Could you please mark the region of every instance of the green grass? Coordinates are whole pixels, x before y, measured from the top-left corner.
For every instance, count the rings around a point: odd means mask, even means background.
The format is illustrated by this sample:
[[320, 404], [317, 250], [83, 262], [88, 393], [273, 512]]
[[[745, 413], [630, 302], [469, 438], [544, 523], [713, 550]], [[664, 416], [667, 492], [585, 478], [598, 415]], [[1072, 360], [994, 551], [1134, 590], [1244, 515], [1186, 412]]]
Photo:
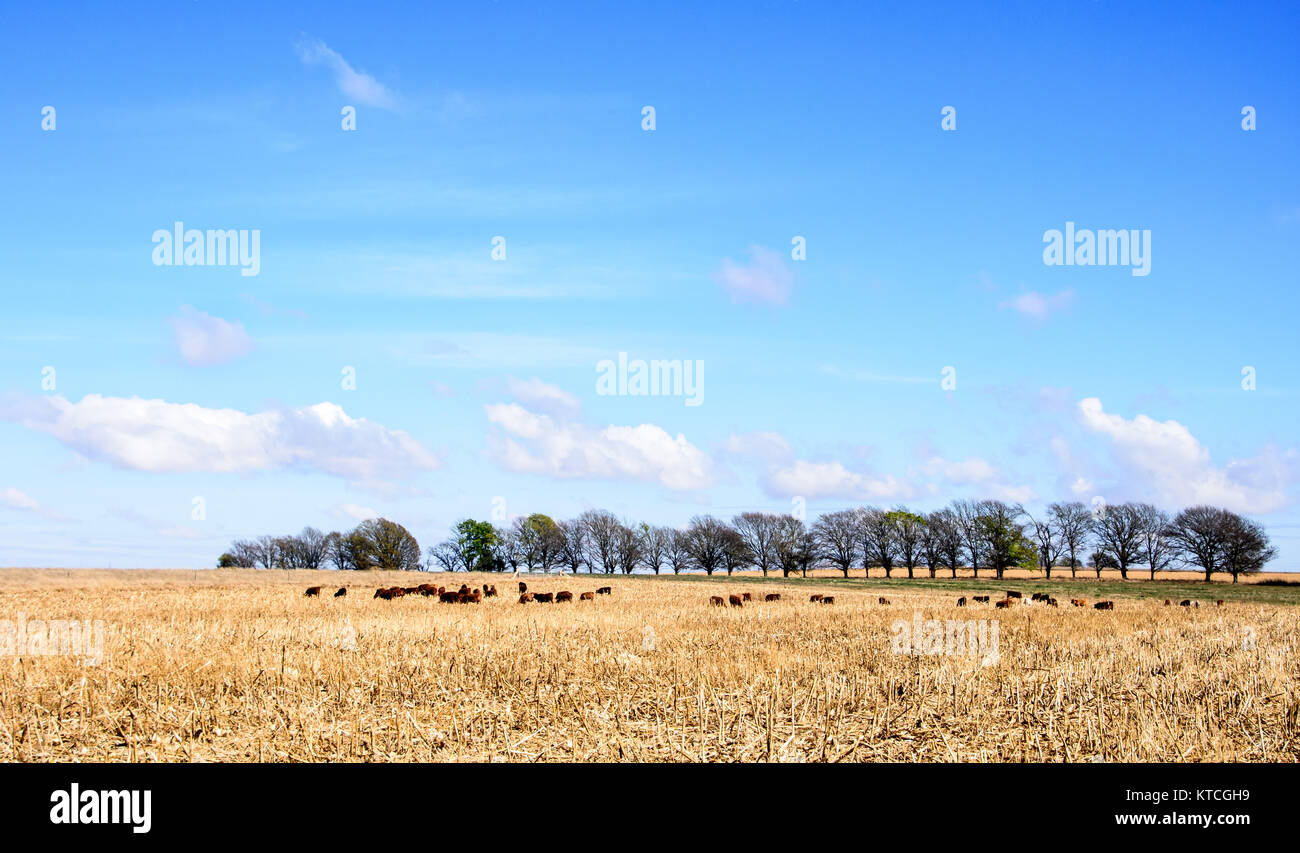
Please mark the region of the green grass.
[[[577, 577], [633, 579], [671, 579], [686, 583], [723, 581], [736, 584], [773, 584], [805, 586], [812, 592], [833, 589], [849, 591], [928, 591], [955, 595], [988, 594], [1000, 597], [1008, 589], [1018, 590], [1028, 596], [1036, 592], [1045, 592], [1063, 601], [1073, 597], [1095, 600], [1116, 598], [1170, 600], [1176, 603], [1183, 599], [1199, 600], [1203, 605], [1217, 601], [1263, 604], [1300, 605], [1300, 585], [1269, 585], [1246, 583], [1237, 584], [1188, 580], [1098, 580], [1081, 575], [1072, 581], [1067, 573], [1064, 577], [997, 580], [991, 576], [949, 578], [907, 577], [882, 578], [782, 577], [779, 572], [767, 577], [745, 575], [728, 577], [725, 573], [716, 573], [711, 577], [701, 573], [646, 575], [581, 575]], [[524, 580], [538, 575], [520, 575]]]

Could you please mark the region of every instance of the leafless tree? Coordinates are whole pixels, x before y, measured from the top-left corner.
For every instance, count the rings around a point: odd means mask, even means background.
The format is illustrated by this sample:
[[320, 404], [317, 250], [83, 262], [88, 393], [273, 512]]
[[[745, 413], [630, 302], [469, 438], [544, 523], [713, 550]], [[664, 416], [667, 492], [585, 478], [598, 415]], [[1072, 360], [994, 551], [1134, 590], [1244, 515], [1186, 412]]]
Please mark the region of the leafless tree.
[[1058, 530], [1063, 552], [1068, 553], [1072, 578], [1076, 576], [1076, 569], [1081, 563], [1077, 556], [1086, 551], [1092, 522], [1091, 513], [1083, 503], [1079, 502], [1052, 503], [1048, 509], [1049, 514]]
[[1169, 569], [1177, 557], [1177, 546], [1167, 532], [1172, 520], [1168, 513], [1148, 503], [1139, 503], [1134, 505], [1140, 528], [1140, 541], [1139, 545], [1142, 559], [1148, 564], [1151, 580], [1155, 581], [1157, 572]]
[[1046, 579], [1051, 579], [1051, 572], [1062, 554], [1064, 547], [1060, 529], [1053, 515], [1050, 511], [1037, 517], [1025, 511], [1037, 550], [1039, 566], [1044, 570]]
[[617, 544], [618, 530], [622, 525], [614, 514], [603, 510], [590, 510], [583, 513], [578, 519], [586, 528], [593, 562], [598, 564], [603, 573], [610, 574], [615, 572], [619, 563]]
[[752, 562], [766, 577], [776, 561], [774, 541], [781, 523], [781, 516], [770, 513], [751, 511], [736, 516], [733, 520], [733, 526], [741, 538], [752, 557]]
[[813, 525], [812, 530], [818, 550], [824, 558], [840, 569], [846, 578], [859, 559], [858, 536], [858, 519], [854, 510], [841, 510], [821, 515]]
[[728, 538], [728, 526], [712, 516], [705, 515], [692, 518], [686, 531], [686, 549], [689, 554], [693, 564], [710, 576], [724, 565]]
[[914, 577], [914, 570], [921, 558], [926, 522], [924, 517], [910, 511], [905, 507], [900, 506], [887, 513], [887, 517], [894, 526], [898, 558], [906, 569], [909, 579]]
[[560, 546], [560, 560], [573, 574], [577, 574], [581, 567], [585, 565], [591, 574], [592, 568], [587, 528], [580, 520], [559, 521], [558, 525], [561, 537]]
[[858, 509], [858, 534], [862, 552], [864, 569], [869, 573], [871, 566], [879, 566], [884, 569], [886, 576], [890, 578], [898, 553], [897, 528], [887, 512], [873, 507]]
[[1114, 560], [1123, 579], [1127, 579], [1127, 569], [1142, 558], [1143, 526], [1141, 514], [1132, 503], [1105, 506], [1093, 520], [1092, 533], [1098, 544], [1100, 550]]
[[665, 556], [668, 564], [674, 574], [679, 574], [693, 564], [689, 548], [689, 537], [687, 531], [668, 529], [668, 536], [665, 551]]
[[1206, 505], [1199, 505], [1184, 509], [1178, 513], [1166, 531], [1167, 535], [1179, 549], [1181, 558], [1187, 563], [1198, 566], [1204, 573], [1204, 581], [1210, 582], [1215, 571], [1221, 570], [1224, 548], [1228, 533], [1227, 511], [1219, 508]]
[[984, 549], [984, 541], [982, 532], [980, 502], [969, 500], [957, 500], [952, 503], [952, 512], [962, 536], [963, 543], [971, 564], [974, 576], [978, 579], [978, 573]]

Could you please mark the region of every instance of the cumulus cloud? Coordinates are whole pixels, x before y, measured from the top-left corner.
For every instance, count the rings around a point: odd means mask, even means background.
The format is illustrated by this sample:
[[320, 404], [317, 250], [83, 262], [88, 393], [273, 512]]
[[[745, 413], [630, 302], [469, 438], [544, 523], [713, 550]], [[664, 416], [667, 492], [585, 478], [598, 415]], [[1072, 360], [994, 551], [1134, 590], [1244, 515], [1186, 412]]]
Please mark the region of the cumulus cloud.
[[9, 487], [0, 492], [0, 506], [17, 511], [37, 514], [54, 519], [63, 519], [62, 515], [56, 511], [45, 508], [37, 501], [18, 489]]
[[1047, 295], [1034, 291], [1026, 291], [1011, 299], [1001, 302], [999, 307], [1004, 309], [1010, 308], [1028, 319], [1035, 321], [1044, 321], [1053, 313], [1068, 306], [1073, 300], [1073, 291], [1067, 290], [1054, 294]]
[[380, 517], [379, 513], [370, 507], [358, 505], [353, 503], [343, 503], [334, 508], [332, 512], [336, 518], [349, 519], [359, 522]]
[[1245, 513], [1265, 513], [1283, 508], [1288, 502], [1286, 488], [1288, 479], [1294, 479], [1297, 467], [1297, 457], [1294, 450], [1282, 452], [1267, 447], [1257, 458], [1229, 461], [1223, 468], [1213, 465], [1208, 449], [1193, 436], [1187, 427], [1174, 420], [1160, 422], [1141, 414], [1130, 420], [1105, 411], [1099, 398], [1087, 398], [1078, 403], [1079, 417], [1085, 428], [1110, 438], [1116, 458], [1165, 502], [1172, 505], [1214, 504]]
[[783, 497], [800, 496], [807, 499], [830, 498], [873, 500], [887, 500], [911, 497], [916, 492], [910, 484], [891, 475], [880, 477], [852, 471], [838, 461], [820, 462], [796, 460], [791, 464], [773, 469], [764, 479], [763, 486], [770, 495]]
[[437, 469], [439, 461], [407, 433], [347, 415], [340, 406], [328, 402], [300, 408], [248, 413], [233, 409], [216, 409], [155, 399], [108, 397], [92, 394], [75, 403], [60, 396], [32, 398], [0, 405], [0, 417], [52, 436], [73, 451], [91, 459], [105, 461], [122, 468], [148, 472], [200, 472], [245, 473], [282, 469], [322, 472], [368, 485], [405, 476], [411, 471]]
[[507, 383], [510, 394], [530, 409], [563, 418], [576, 417], [581, 409], [581, 403], [577, 397], [555, 385], [549, 384], [537, 378], [521, 380], [508, 376]]
[[932, 456], [922, 466], [921, 470], [928, 476], [938, 476], [953, 484], [968, 484], [983, 483], [994, 479], [998, 473], [997, 468], [982, 458], [973, 456], [961, 461], [950, 461], [939, 456]]
[[397, 109], [397, 98], [385, 86], [366, 73], [357, 71], [337, 52], [317, 38], [299, 42], [297, 49], [300, 60], [307, 65], [323, 65], [333, 73], [340, 92], [354, 102], [368, 106], [372, 106], [392, 111]]
[[723, 260], [721, 268], [714, 276], [714, 280], [730, 295], [733, 302], [750, 302], [772, 304], [785, 304], [793, 281], [793, 276], [786, 264], [784, 255], [776, 251], [755, 245], [749, 248], [749, 264], [736, 263], [729, 258]]
[[489, 452], [500, 465], [509, 470], [568, 478], [651, 481], [675, 490], [699, 489], [712, 483], [712, 462], [708, 455], [693, 445], [681, 434], [674, 436], [655, 425], [593, 427], [533, 412], [516, 403], [489, 405], [485, 407], [488, 418], [498, 431], [489, 436]]
[[188, 364], [196, 366], [207, 366], [225, 363], [248, 354], [253, 348], [252, 342], [241, 323], [235, 323], [213, 316], [189, 306], [183, 306], [176, 315], [169, 319], [173, 332], [175, 346], [182, 359]]

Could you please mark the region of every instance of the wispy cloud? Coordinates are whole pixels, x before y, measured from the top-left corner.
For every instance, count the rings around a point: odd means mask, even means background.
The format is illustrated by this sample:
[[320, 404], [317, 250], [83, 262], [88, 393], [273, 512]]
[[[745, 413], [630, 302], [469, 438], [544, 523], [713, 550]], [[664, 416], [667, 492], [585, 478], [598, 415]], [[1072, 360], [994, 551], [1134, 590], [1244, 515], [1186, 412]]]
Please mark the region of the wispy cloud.
[[395, 111], [398, 107], [398, 99], [391, 91], [369, 74], [355, 70], [340, 54], [318, 39], [303, 39], [296, 46], [299, 58], [306, 65], [323, 65], [333, 72], [338, 88], [343, 95], [360, 104]]
[[1074, 296], [1073, 291], [1067, 290], [1055, 294], [1045, 295], [1033, 290], [1023, 292], [1011, 299], [1000, 303], [999, 307], [1005, 309], [1011, 309], [1028, 319], [1040, 322], [1045, 320], [1052, 314], [1067, 307], [1072, 303]]
[[241, 323], [228, 321], [211, 315], [187, 305], [182, 307], [176, 315], [169, 319], [177, 351], [186, 363], [195, 366], [208, 366], [222, 364], [241, 357], [252, 351], [253, 344]]
[[787, 301], [793, 281], [793, 275], [786, 263], [783, 253], [752, 244], [748, 251], [750, 259], [747, 264], [738, 263], [729, 258], [724, 259], [720, 270], [714, 275], [714, 279], [725, 292], [737, 303], [750, 302], [777, 305], [783, 304]]

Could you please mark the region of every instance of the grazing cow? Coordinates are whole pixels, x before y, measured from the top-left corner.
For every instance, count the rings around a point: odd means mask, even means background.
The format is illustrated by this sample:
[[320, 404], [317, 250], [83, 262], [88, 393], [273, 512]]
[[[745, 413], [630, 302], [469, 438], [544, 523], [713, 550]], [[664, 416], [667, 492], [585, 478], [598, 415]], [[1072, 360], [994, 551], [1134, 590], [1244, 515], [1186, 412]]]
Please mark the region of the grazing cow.
[[519, 596], [519, 603], [524, 604], [528, 603], [534, 600], [534, 594], [530, 593], [524, 593]]
[[1185, 599], [1180, 602], [1180, 606], [1185, 607], [1190, 607], [1192, 603], [1191, 600]]
[[602, 595], [608, 595], [612, 594], [612, 587], [607, 586], [596, 589], [596, 593]]
[[564, 602], [573, 602], [573, 594], [569, 591], [561, 591], [556, 593], [555, 600], [557, 603]]
[[1058, 607], [1058, 601], [1054, 598], [1049, 597], [1044, 599], [1045, 603], [1050, 606], [1054, 607]]
[[973, 601], [980, 603], [989, 603], [991, 597], [987, 595], [981, 596], [973, 596]]
[[1031, 601], [1040, 601], [1045, 599], [1047, 597], [1042, 593], [1036, 592], [1031, 595]]
[[1223, 599], [1220, 599], [1216, 601], [1216, 607], [1220, 607], [1224, 606], [1225, 602]]
[[725, 603], [721, 596], [715, 596], [710, 596], [710, 605], [720, 607], [725, 606]]
[[823, 594], [814, 594], [810, 596], [810, 602], [818, 602], [823, 599]]
[[834, 596], [823, 596], [819, 603], [826, 604], [834, 604]]
[[586, 592], [582, 592], [579, 597], [579, 600], [584, 601], [594, 601], [595, 593], [588, 591]]
[[746, 592], [742, 594], [742, 599], [745, 601], [752, 601], [751, 593]]
[[547, 592], [545, 593], [538, 593], [534, 595], [534, 600], [540, 603], [552, 603], [555, 601], [555, 597], [554, 593]]
[[1111, 601], [1101, 601], [1094, 604], [1094, 609], [1099, 610], [1114, 610], [1114, 603]]
[[879, 597], [878, 602], [881, 605], [889, 605], [890, 603], [889, 599], [883, 597]]
[[967, 599], [964, 597], [958, 597], [956, 604], [957, 607], [965, 607], [967, 604]]
[[439, 594], [439, 601], [442, 603], [457, 603], [459, 600], [459, 593], [455, 591], [445, 591]]
[[522, 594], [527, 592], [527, 583], [520, 581], [518, 585], [519, 592]]
[[347, 595], [347, 587], [340, 587], [333, 596], [336, 597], [343, 597]]
[[1078, 607], [1086, 607], [1088, 603], [1086, 599], [1071, 599], [1071, 605]]
[[314, 586], [306, 589], [304, 595], [309, 597], [314, 596], [319, 596], [322, 588], [319, 586]]
[[498, 594], [496, 589], [494, 585], [485, 584], [483, 588], [483, 593], [484, 597], [494, 597]]
[[995, 607], [1000, 609], [1007, 608], [1011, 606], [1011, 599], [1008, 598], [995, 602]]
[[1012, 590], [1008, 590], [1006, 594], [1006, 599], [1022, 599], [1022, 593], [1018, 591]]
[[390, 600], [401, 595], [400, 588], [382, 588], [376, 590], [374, 597], [385, 600]]
[[1165, 599], [1164, 604], [1164, 606], [1171, 606], [1171, 600], [1169, 599]]
[[781, 595], [778, 593], [771, 593], [766, 595], [764, 600], [767, 602], [779, 601], [781, 599]]
[[729, 597], [729, 604], [734, 607], [743, 607], [743, 600], [740, 595], [731, 594]]

